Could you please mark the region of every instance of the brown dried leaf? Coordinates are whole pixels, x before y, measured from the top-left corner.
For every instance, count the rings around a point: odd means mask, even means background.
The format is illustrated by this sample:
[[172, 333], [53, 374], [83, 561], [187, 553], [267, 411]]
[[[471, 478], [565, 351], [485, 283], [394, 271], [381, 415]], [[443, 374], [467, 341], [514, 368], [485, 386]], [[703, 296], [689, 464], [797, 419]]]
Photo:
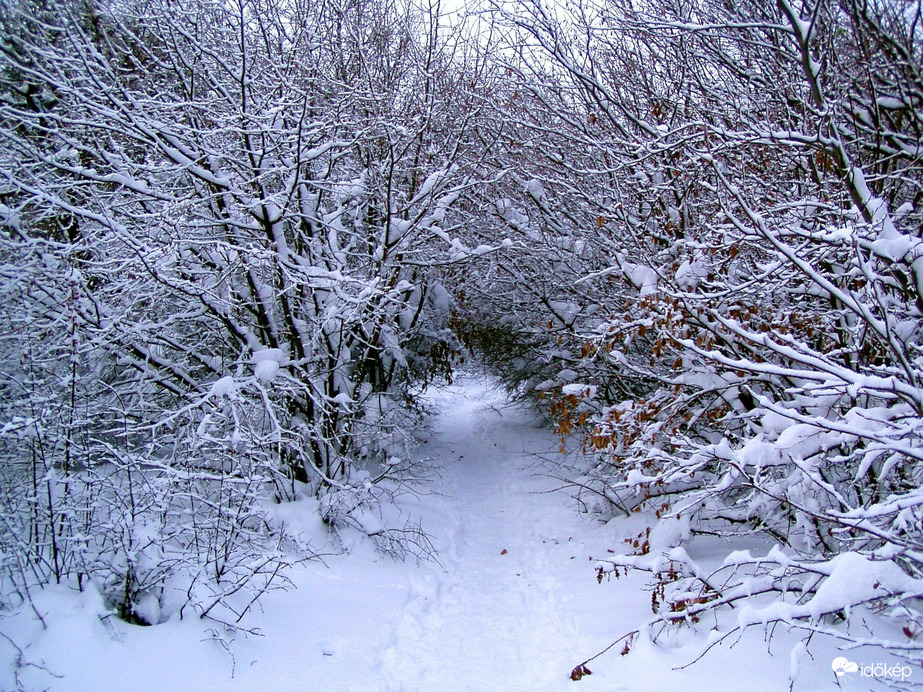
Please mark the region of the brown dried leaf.
[[576, 681], [580, 680], [584, 676], [592, 674], [585, 664], [581, 664], [574, 668], [570, 676], [572, 680]]

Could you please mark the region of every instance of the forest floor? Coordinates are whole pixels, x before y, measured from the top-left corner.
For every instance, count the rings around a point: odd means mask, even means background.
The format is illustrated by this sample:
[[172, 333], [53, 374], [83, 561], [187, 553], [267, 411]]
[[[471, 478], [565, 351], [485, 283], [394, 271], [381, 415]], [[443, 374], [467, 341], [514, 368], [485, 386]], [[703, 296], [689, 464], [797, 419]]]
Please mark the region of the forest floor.
[[[624, 548], [624, 538], [636, 534], [643, 517], [604, 522], [577, 511], [574, 501], [547, 472], [559, 442], [533, 415], [510, 403], [491, 381], [471, 377], [427, 394], [437, 413], [417, 452], [432, 462], [440, 474], [423, 495], [400, 498], [401, 510], [431, 535], [438, 561], [396, 561], [383, 556], [357, 534], [349, 552], [298, 566], [289, 573], [295, 588], [267, 593], [246, 623], [263, 636], [237, 635], [230, 641], [217, 625], [191, 617], [144, 629], [103, 617], [100, 597], [63, 588], [47, 590], [35, 597], [46, 618], [47, 630], [27, 610], [0, 620], [0, 653], [0, 689], [35, 689], [64, 690], [68, 692], [222, 690], [350, 692], [593, 692], [622, 690], [693, 691], [788, 690], [792, 639], [782, 632], [768, 639], [761, 631], [748, 631], [734, 646], [720, 645], [695, 664], [678, 670], [700, 654], [705, 634], [680, 633], [668, 648], [639, 637], [628, 655], [621, 656], [621, 644], [587, 665], [593, 674], [572, 682], [570, 670], [623, 634], [641, 626], [651, 614], [647, 575], [637, 573], [597, 584], [594, 562]], [[800, 664], [795, 691], [838, 689], [830, 663], [837, 654], [832, 648], [813, 649]], [[301, 519], [301, 529], [321, 535], [324, 529], [309, 506], [299, 508], [313, 516]], [[839, 681], [844, 689], [868, 689], [867, 681]]]

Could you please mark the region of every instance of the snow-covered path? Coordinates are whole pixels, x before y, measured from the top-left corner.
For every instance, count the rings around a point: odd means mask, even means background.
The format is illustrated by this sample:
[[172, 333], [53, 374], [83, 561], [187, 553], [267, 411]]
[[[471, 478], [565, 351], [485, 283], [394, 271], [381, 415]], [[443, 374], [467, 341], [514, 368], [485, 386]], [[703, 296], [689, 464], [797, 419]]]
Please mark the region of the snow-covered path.
[[[749, 633], [735, 648], [720, 647], [690, 669], [674, 670], [700, 653], [697, 643], [677, 649], [654, 646], [641, 636], [628, 657], [612, 651], [590, 664], [593, 674], [576, 683], [568, 678], [575, 665], [650, 618], [650, 597], [644, 575], [635, 573], [598, 585], [593, 568], [594, 560], [622, 547], [643, 517], [619, 518], [605, 525], [577, 512], [567, 493], [551, 492], [558, 483], [542, 473], [537, 455], [552, 457], [559, 441], [520, 407], [511, 405], [492, 382], [471, 378], [427, 396], [440, 411], [418, 452], [442, 471], [430, 494], [400, 499], [407, 518], [422, 523], [438, 551], [438, 562], [396, 562], [375, 552], [369, 539], [345, 535], [351, 552], [295, 567], [289, 574], [294, 589], [267, 593], [245, 623], [263, 636], [231, 635], [212, 622], [189, 617], [142, 629], [108, 617], [99, 596], [52, 587], [36, 597], [49, 627], [43, 630], [28, 610], [0, 621], [0, 632], [19, 642], [26, 665], [15, 671], [16, 652], [0, 638], [0, 689], [52, 690], [66, 692], [258, 692], [663, 692], [779, 690], [788, 689], [788, 650], [780, 633], [769, 648], [759, 632]], [[278, 506], [290, 528], [322, 540], [326, 530], [309, 501]], [[799, 679], [798, 692], [836, 689], [829, 665], [830, 651], [807, 663], [812, 671]]]
[[554, 524], [559, 518], [561, 497], [540, 493], [553, 487], [553, 481], [533, 475], [536, 450], [546, 450], [555, 442], [520, 409], [507, 406], [489, 388], [469, 383], [464, 390], [451, 389], [441, 395], [443, 410], [428, 441], [427, 452], [446, 462], [443, 472], [448, 536], [441, 537], [443, 573], [430, 573], [430, 579], [416, 579], [391, 643], [383, 654], [385, 675], [391, 690], [435, 690], [453, 681], [465, 680], [467, 689], [537, 690], [565, 687], [574, 652], [562, 648], [561, 641], [574, 641], [578, 632], [559, 573], [549, 561], [548, 545], [558, 540]]
[[[574, 666], [607, 646], [613, 639], [642, 625], [651, 615], [647, 576], [637, 573], [597, 585], [593, 567], [597, 558], [624, 547], [623, 538], [637, 533], [646, 520], [641, 516], [616, 520], [607, 525], [577, 513], [573, 501], [548, 474], [539, 457], [554, 459], [559, 440], [522, 407], [510, 404], [493, 382], [470, 379], [430, 395], [441, 412], [421, 449], [441, 466], [440, 496], [427, 509], [424, 522], [439, 549], [440, 565], [413, 571], [401, 613], [380, 653], [380, 679], [342, 689], [384, 692], [575, 692], [735, 690], [760, 692], [788, 689], [789, 653], [783, 644], [774, 656], [767, 655], [767, 645], [758, 631], [747, 635], [736, 648], [719, 648], [689, 670], [676, 670], [700, 654], [698, 645], [676, 649], [654, 646], [642, 636], [627, 657], [613, 650], [588, 666], [594, 673], [575, 683], [568, 677]], [[800, 690], [835, 690], [826, 679], [820, 684], [802, 683]], [[826, 660], [821, 657], [819, 669], [823, 674]]]

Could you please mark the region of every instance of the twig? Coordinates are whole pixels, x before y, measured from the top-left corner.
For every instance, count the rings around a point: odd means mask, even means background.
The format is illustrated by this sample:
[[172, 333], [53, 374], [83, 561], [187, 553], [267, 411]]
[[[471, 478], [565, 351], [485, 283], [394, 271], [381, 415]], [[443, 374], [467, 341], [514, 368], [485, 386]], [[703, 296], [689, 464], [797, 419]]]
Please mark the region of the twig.
[[40, 670], [57, 679], [63, 679], [63, 675], [57, 674], [48, 669], [46, 666], [28, 661], [25, 657], [24, 649], [19, 646], [13, 639], [1, 631], [0, 636], [8, 642], [16, 651], [16, 657], [14, 665], [16, 669], [15, 676], [17, 686], [21, 688], [21, 683], [19, 679], [19, 670], [27, 667], [31, 667]]
[[623, 635], [614, 641], [602, 650], [576, 666], [571, 673], [571, 679], [578, 680], [583, 676], [591, 673], [586, 667], [588, 663], [603, 655], [618, 644], [627, 639], [626, 647], [630, 647], [634, 639], [638, 634], [640, 630], [636, 629]]

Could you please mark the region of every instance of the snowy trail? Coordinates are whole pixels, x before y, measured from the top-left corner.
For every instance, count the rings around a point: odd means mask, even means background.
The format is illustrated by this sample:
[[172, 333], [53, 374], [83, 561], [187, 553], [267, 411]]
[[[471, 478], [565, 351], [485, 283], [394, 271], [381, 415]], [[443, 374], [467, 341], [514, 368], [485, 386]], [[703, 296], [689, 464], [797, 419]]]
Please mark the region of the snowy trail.
[[487, 387], [467, 385], [463, 395], [457, 388], [442, 394], [443, 411], [426, 446], [427, 452], [444, 461], [443, 481], [450, 535], [438, 542], [449, 548], [439, 554], [445, 572], [432, 574], [428, 580], [416, 580], [391, 644], [383, 653], [384, 669], [389, 691], [437, 689], [452, 681], [465, 680], [470, 689], [536, 690], [559, 687], [548, 683], [557, 679], [566, 688], [566, 671], [573, 655], [561, 649], [561, 642], [576, 638], [577, 627], [548, 554], [547, 545], [556, 541], [553, 523], [560, 513], [561, 497], [539, 494], [552, 488], [553, 481], [534, 476], [535, 452], [548, 450], [553, 441], [548, 432], [537, 428], [528, 414], [507, 405]]
[[[191, 617], [141, 629], [110, 617], [98, 595], [50, 587], [36, 599], [49, 626], [43, 630], [27, 608], [0, 622], [0, 633], [24, 644], [24, 664], [16, 668], [15, 650], [0, 637], [0, 688], [73, 692], [479, 692], [618, 692], [764, 691], [788, 689], [789, 648], [774, 642], [771, 648], [756, 631], [733, 647], [719, 647], [692, 668], [677, 671], [702, 651], [693, 640], [688, 647], [656, 646], [641, 636], [628, 657], [613, 650], [590, 664], [593, 674], [575, 683], [568, 678], [573, 667], [623, 634], [641, 626], [651, 615], [647, 577], [637, 572], [597, 585], [593, 568], [595, 560], [617, 550], [644, 525], [642, 516], [620, 517], [606, 524], [577, 512], [568, 494], [550, 492], [558, 482], [541, 474], [537, 455], [553, 456], [559, 441], [520, 407], [511, 405], [492, 382], [470, 378], [427, 396], [441, 412], [417, 452], [442, 470], [431, 494], [400, 499], [406, 519], [419, 520], [437, 547], [439, 563], [396, 562], [376, 552], [366, 536], [345, 536], [351, 552], [294, 567], [289, 574], [294, 589], [266, 593], [245, 624], [264, 636], [225, 632], [213, 622]], [[302, 529], [320, 545], [328, 535], [311, 500], [276, 506], [291, 530]], [[830, 649], [806, 664], [812, 668], [795, 690], [806, 692], [837, 689], [829, 665], [835, 654]]]
[[[706, 660], [687, 670], [679, 669], [701, 653], [699, 645], [675, 648], [656, 646], [641, 636], [627, 657], [614, 650], [590, 664], [593, 674], [575, 683], [568, 675], [576, 664], [606, 647], [615, 638], [642, 625], [651, 615], [647, 577], [637, 572], [598, 586], [592, 564], [612, 550], [624, 550], [624, 539], [644, 529], [641, 515], [618, 519], [606, 525], [575, 511], [574, 502], [566, 493], [553, 492], [559, 482], [543, 474], [537, 455], [553, 458], [559, 441], [520, 406], [511, 405], [493, 383], [468, 379], [431, 396], [442, 412], [422, 448], [442, 465], [441, 503], [435, 503], [423, 521], [439, 548], [441, 567], [414, 572], [401, 614], [381, 652], [380, 682], [368, 688], [381, 692], [580, 692], [729, 690], [762, 692], [788, 689], [788, 648], [776, 646], [783, 655], [769, 656], [767, 642], [755, 631], [734, 647], [718, 647]], [[817, 672], [795, 689], [812, 692], [833, 689], [823, 653], [814, 662]], [[678, 644], [689, 634], [680, 631]]]

